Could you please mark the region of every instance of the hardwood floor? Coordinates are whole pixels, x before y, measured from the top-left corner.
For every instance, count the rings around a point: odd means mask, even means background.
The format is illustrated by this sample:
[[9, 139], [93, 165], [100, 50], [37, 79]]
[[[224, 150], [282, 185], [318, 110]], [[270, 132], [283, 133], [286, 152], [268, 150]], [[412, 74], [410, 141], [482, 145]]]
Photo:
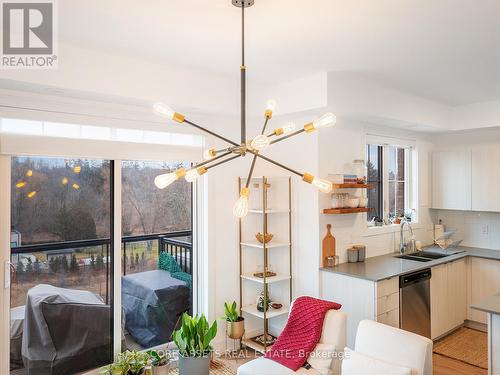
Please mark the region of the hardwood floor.
[[433, 375], [487, 375], [489, 370], [482, 369], [478, 367], [472, 366], [456, 360], [436, 354], [433, 354]]

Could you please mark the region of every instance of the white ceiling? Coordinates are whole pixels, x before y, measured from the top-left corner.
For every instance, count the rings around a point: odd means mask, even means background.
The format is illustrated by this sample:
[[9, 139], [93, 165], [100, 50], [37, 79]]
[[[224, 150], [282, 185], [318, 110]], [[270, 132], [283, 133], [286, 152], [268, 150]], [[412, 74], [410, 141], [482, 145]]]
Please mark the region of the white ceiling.
[[[450, 105], [461, 105], [500, 98], [500, 0], [255, 0], [255, 6], [247, 10], [247, 64], [251, 78], [276, 83], [321, 71], [350, 71], [369, 76], [382, 84]], [[169, 63], [200, 67], [237, 75], [239, 71], [240, 10], [232, 6], [230, 0], [80, 0], [59, 2], [59, 23], [61, 40], [78, 45]]]

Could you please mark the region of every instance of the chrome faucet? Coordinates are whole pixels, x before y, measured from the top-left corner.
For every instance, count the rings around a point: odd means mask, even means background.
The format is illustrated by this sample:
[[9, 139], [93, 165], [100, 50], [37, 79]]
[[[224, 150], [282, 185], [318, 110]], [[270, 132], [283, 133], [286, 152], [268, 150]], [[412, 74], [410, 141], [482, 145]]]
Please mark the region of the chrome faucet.
[[[415, 251], [415, 240], [412, 227], [410, 223], [406, 220], [402, 220], [401, 222], [400, 229], [400, 254], [404, 254], [409, 247], [411, 247], [411, 252]], [[405, 242], [404, 230], [405, 226], [406, 224], [410, 230], [411, 238], [409, 242]]]

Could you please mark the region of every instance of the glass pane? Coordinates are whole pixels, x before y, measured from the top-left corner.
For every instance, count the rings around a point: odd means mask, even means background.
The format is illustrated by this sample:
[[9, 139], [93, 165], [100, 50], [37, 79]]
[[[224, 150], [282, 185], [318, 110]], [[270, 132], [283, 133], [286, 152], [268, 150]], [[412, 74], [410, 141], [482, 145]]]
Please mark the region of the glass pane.
[[122, 303], [124, 323], [125, 350], [141, 350], [169, 342], [171, 334], [183, 312], [192, 310], [192, 280], [193, 274], [192, 259], [192, 186], [184, 178], [176, 181], [164, 189], [158, 189], [154, 184], [154, 180], [157, 175], [173, 171], [180, 167], [189, 168], [190, 163], [166, 163], [135, 161], [125, 161], [122, 167], [122, 230], [123, 234], [122, 253]]
[[403, 148], [398, 148], [397, 151], [397, 179], [400, 181], [404, 181], [405, 177], [405, 149]]
[[379, 166], [380, 162], [379, 157], [379, 146], [375, 145], [367, 145], [367, 158], [368, 180], [370, 182], [375, 182], [379, 181], [379, 171], [380, 167]]
[[[112, 361], [112, 317], [110, 273], [112, 266], [110, 251], [110, 162], [105, 160], [42, 158], [13, 157], [11, 168], [12, 182], [11, 193], [11, 276], [11, 353], [10, 362], [12, 370], [29, 367], [29, 373], [76, 373], [101, 366]], [[21, 356], [21, 345], [24, 341], [28, 351]]]
[[368, 198], [368, 207], [374, 209], [368, 213], [367, 216], [368, 221], [370, 221], [375, 217], [382, 218], [382, 213], [380, 209], [381, 205], [379, 192], [380, 192], [381, 187], [381, 183], [378, 183], [373, 189], [369, 189], [367, 194]]
[[389, 213], [389, 217], [395, 217], [396, 213], [396, 188], [395, 190], [396, 184], [394, 181], [389, 181], [388, 191], [389, 195], [389, 208], [388, 206]]
[[396, 212], [398, 216], [403, 216], [405, 212], [405, 183], [403, 182], [397, 182], [396, 191]]

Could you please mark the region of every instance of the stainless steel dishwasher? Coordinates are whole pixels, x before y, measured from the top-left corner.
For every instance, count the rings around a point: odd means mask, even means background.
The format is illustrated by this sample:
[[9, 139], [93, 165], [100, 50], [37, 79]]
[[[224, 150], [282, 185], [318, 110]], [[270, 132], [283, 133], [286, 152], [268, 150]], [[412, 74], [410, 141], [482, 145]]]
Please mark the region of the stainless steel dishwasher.
[[430, 291], [431, 268], [422, 270], [400, 276], [400, 325], [401, 329], [405, 330], [430, 338], [431, 334]]

